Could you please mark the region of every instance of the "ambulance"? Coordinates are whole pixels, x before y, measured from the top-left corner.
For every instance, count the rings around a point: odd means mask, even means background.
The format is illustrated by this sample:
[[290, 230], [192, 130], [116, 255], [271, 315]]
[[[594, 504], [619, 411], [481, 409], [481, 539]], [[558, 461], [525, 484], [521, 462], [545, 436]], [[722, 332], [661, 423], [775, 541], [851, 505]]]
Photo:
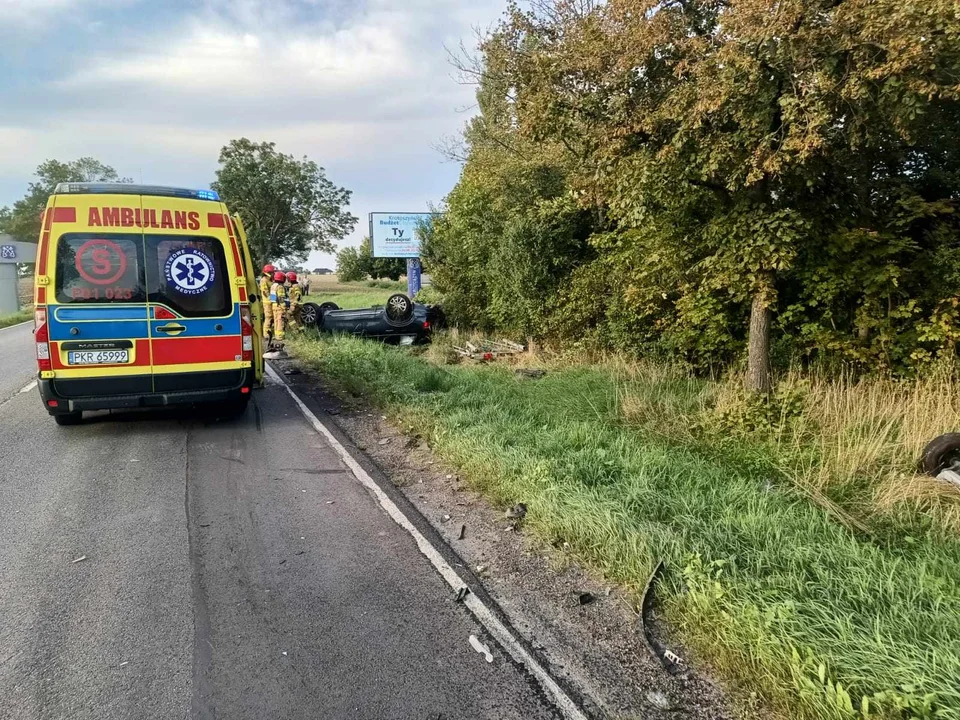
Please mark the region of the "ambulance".
[[108, 183], [68, 183], [58, 185], [43, 214], [35, 274], [35, 336], [39, 391], [46, 409], [59, 425], [78, 425], [84, 411], [163, 407], [188, 404], [214, 404], [234, 415], [244, 411], [253, 389], [262, 379], [262, 307], [242, 221], [230, 213], [214, 191]]

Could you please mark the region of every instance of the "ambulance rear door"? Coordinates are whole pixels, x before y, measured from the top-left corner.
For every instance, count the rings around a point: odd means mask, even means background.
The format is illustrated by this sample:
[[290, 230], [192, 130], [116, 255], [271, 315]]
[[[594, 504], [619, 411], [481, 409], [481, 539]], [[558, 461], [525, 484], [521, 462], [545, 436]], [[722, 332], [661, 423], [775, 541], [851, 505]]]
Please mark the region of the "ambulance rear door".
[[38, 295], [45, 299], [51, 368], [57, 393], [64, 397], [82, 397], [149, 393], [152, 389], [152, 363], [145, 279], [144, 236], [136, 221], [142, 210], [139, 196], [106, 194], [59, 194], [51, 197], [44, 218], [42, 268], [38, 265]]
[[145, 260], [155, 392], [232, 388], [241, 384], [252, 361], [252, 353], [245, 350], [245, 333], [237, 275], [237, 266], [222, 204], [217, 201], [189, 199], [147, 195], [143, 197]]

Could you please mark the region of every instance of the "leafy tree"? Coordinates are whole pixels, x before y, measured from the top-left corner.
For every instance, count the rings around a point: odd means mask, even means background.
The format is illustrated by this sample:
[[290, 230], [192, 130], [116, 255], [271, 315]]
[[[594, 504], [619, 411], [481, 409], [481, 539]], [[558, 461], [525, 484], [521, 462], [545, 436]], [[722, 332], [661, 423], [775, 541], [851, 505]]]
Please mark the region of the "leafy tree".
[[[769, 391], [772, 349], [900, 369], [955, 350], [958, 335], [960, 156], [960, 20], [952, 0], [905, 3], [892, 0], [743, 0], [738, 1], [559, 0], [535, 2], [529, 12], [512, 5], [502, 25], [483, 42], [477, 75], [480, 116], [467, 129], [464, 173], [428, 246], [434, 275], [467, 318], [507, 328], [537, 305], [518, 301], [511, 318], [474, 298], [497, 296], [483, 272], [499, 253], [513, 272], [529, 261], [551, 268], [553, 283], [513, 279], [547, 301], [547, 326], [619, 348], [655, 343], [702, 366], [724, 365], [747, 353], [749, 388]], [[535, 241], [538, 212], [562, 198], [588, 214], [553, 214], [549, 242]], [[554, 169], [561, 188], [543, 185], [528, 172], [540, 162]]]
[[377, 258], [372, 255], [372, 244], [369, 238], [364, 238], [359, 247], [347, 247], [340, 250], [337, 255], [337, 270], [338, 278], [343, 281], [356, 281], [370, 277], [375, 279], [386, 278], [397, 281], [405, 271], [406, 264], [404, 259], [392, 258]]
[[453, 159], [467, 158], [460, 181], [446, 200], [444, 211], [423, 234], [423, 257], [437, 290], [443, 294], [445, 310], [452, 322], [487, 329], [504, 329], [524, 335], [544, 335], [549, 305], [569, 273], [591, 253], [586, 240], [592, 228], [591, 214], [579, 207], [568, 194], [569, 154], [561, 143], [530, 138], [518, 130], [519, 117], [508, 78], [510, 54], [502, 44], [493, 42], [484, 45], [484, 62], [474, 65], [461, 62], [461, 72], [476, 79], [480, 114], [467, 123], [461, 147], [447, 154]]
[[332, 252], [335, 240], [341, 240], [351, 232], [358, 219], [347, 211], [351, 195], [350, 191], [336, 186], [327, 178], [324, 169], [305, 157], [300, 160], [277, 151], [274, 143], [255, 143], [245, 138], [232, 141], [221, 149], [216, 179], [212, 186], [232, 210], [240, 215], [245, 225], [254, 258], [259, 265], [271, 259], [292, 263], [301, 263], [312, 250]]
[[349, 246], [341, 249], [336, 255], [337, 265], [337, 275], [339, 280], [345, 282], [349, 282], [362, 280], [366, 277], [366, 273], [362, 267], [360, 259], [360, 253], [357, 247]]
[[83, 157], [77, 160], [66, 162], [47, 160], [38, 167], [35, 173], [36, 180], [28, 184], [26, 195], [9, 207], [0, 208], [0, 232], [8, 233], [23, 242], [37, 242], [41, 227], [40, 217], [50, 196], [59, 183], [74, 182], [132, 182], [131, 178], [121, 178], [115, 169], [89, 157]]

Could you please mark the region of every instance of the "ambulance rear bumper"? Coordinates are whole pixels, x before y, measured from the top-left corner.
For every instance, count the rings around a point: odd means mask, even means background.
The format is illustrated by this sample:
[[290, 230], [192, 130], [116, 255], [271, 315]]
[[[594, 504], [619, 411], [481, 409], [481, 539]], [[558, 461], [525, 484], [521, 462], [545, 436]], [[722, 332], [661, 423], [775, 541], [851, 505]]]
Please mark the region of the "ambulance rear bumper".
[[[122, 380], [118, 378], [60, 382], [55, 379], [38, 379], [38, 385], [41, 397], [49, 414], [56, 415], [82, 411], [116, 409], [158, 408], [181, 405], [199, 405], [247, 399], [254, 384], [254, 369], [249, 368], [229, 373], [188, 373], [164, 377], [165, 384], [178, 388], [155, 392], [144, 392], [145, 387], [153, 387], [150, 376], [141, 376]], [[132, 388], [140, 388], [131, 392], [124, 392], [124, 384]], [[219, 382], [225, 383], [217, 388], [208, 386]], [[50, 401], [56, 401], [56, 407], [50, 407]]]

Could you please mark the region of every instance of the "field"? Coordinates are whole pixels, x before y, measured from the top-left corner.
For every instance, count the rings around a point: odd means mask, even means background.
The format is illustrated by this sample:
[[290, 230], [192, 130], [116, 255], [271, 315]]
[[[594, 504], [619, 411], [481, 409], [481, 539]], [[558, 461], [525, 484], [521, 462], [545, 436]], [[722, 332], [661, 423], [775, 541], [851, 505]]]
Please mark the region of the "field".
[[313, 302], [333, 302], [342, 308], [361, 308], [384, 303], [391, 294], [397, 292], [406, 292], [406, 283], [387, 280], [373, 280], [343, 283], [339, 281], [335, 275], [310, 275], [311, 284], [310, 293], [306, 299]]
[[424, 435], [436, 452], [498, 504], [527, 503], [527, 529], [554, 546], [568, 543], [574, 555], [637, 595], [655, 563], [663, 558], [668, 568], [664, 599], [669, 620], [699, 657], [740, 692], [758, 716], [800, 718], [960, 718], [960, 492], [913, 472], [922, 444], [940, 432], [960, 427], [960, 390], [947, 369], [917, 381], [829, 379], [797, 375], [783, 378], [778, 395], [769, 403], [750, 402], [741, 395], [739, 377], [710, 381], [694, 378], [679, 369], [612, 358], [584, 359], [525, 357], [520, 361], [549, 370], [541, 380], [523, 379], [509, 365], [451, 365], [450, 339], [441, 338], [425, 355], [346, 338], [303, 337], [289, 343], [290, 350], [346, 393], [361, 396]]

